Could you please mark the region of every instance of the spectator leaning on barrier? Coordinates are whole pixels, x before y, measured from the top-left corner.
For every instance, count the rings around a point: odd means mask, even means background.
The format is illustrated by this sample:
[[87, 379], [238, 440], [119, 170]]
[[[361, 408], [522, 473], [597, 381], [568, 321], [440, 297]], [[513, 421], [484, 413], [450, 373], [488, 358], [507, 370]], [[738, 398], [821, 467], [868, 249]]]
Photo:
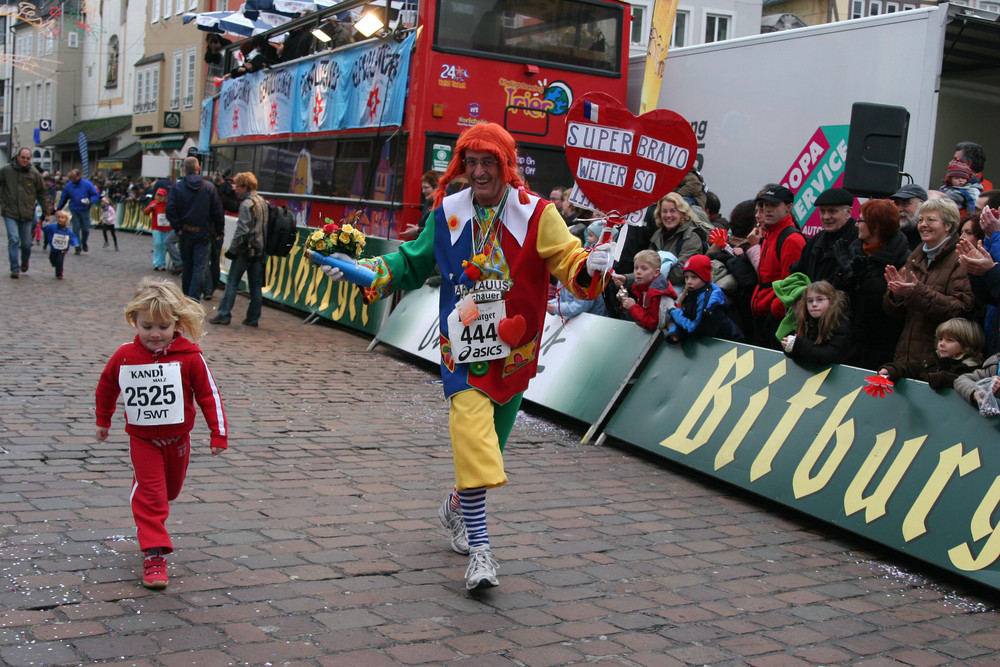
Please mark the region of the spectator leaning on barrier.
[[[7, 237], [11, 279], [19, 279], [20, 273], [28, 270], [32, 244], [31, 233], [34, 222], [36, 202], [42, 207], [42, 211], [47, 213], [50, 209], [50, 202], [45, 184], [41, 175], [31, 164], [31, 151], [22, 147], [11, 162], [0, 169], [0, 211], [4, 218]], [[20, 262], [17, 260], [20, 248]]]
[[756, 345], [778, 350], [778, 341], [775, 335], [778, 325], [785, 315], [785, 307], [775, 296], [771, 283], [782, 279], [791, 274], [791, 267], [800, 257], [806, 242], [791, 214], [794, 195], [788, 188], [778, 185], [764, 190], [755, 201], [760, 205], [763, 225], [758, 281], [751, 298], [751, 311], [754, 318], [751, 341]]
[[72, 220], [72, 227], [80, 241], [80, 246], [76, 248], [75, 253], [80, 255], [81, 249], [88, 253], [88, 243], [90, 231], [90, 211], [91, 205], [99, 202], [100, 194], [92, 182], [84, 178], [79, 170], [74, 169], [68, 173], [69, 180], [65, 186], [56, 209], [62, 209], [68, 202]]
[[908, 258], [902, 270], [888, 265], [885, 274], [888, 290], [883, 301], [883, 307], [889, 315], [903, 320], [903, 329], [895, 350], [893, 362], [921, 361], [935, 352], [935, 331], [938, 324], [953, 317], [963, 317], [971, 310], [974, 301], [966, 271], [959, 264], [957, 251], [959, 215], [957, 206], [949, 199], [933, 198], [921, 205], [918, 211], [918, 229], [923, 243]]
[[886, 314], [883, 308], [883, 301], [887, 288], [885, 272], [887, 266], [902, 267], [910, 253], [908, 239], [899, 229], [899, 212], [897, 206], [889, 199], [870, 199], [862, 204], [858, 225], [858, 237], [845, 254], [838, 253], [841, 270], [837, 280], [849, 298], [854, 344], [847, 363], [854, 366], [874, 370], [892, 357], [902, 328], [902, 322]]

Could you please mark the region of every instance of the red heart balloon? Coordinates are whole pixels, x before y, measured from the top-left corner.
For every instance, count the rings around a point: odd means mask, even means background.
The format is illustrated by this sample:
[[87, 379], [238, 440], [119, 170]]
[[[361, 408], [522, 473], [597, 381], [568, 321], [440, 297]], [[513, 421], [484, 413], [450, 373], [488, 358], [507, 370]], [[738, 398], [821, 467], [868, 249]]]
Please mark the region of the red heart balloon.
[[511, 347], [516, 347], [521, 340], [526, 330], [526, 321], [522, 315], [518, 314], [511, 317], [507, 317], [500, 321], [497, 328], [497, 333], [501, 340], [506, 343]]
[[677, 113], [664, 109], [657, 109], [636, 117], [617, 100], [606, 93], [592, 92], [576, 99], [567, 113], [566, 156], [577, 186], [602, 213], [617, 211], [623, 215], [643, 209], [655, 203], [677, 186], [688, 172], [696, 157], [697, 141], [690, 123]]

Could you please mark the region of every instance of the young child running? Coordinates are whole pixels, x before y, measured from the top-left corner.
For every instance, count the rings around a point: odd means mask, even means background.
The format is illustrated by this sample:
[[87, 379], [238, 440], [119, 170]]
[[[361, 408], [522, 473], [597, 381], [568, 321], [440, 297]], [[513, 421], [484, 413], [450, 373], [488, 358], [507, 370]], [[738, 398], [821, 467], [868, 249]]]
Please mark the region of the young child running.
[[795, 360], [820, 364], [839, 364], [844, 362], [851, 349], [851, 332], [849, 320], [846, 310], [846, 300], [842, 292], [835, 289], [828, 281], [818, 281], [807, 286], [795, 306], [798, 323], [797, 332], [781, 338], [781, 345], [786, 354]]
[[976, 323], [963, 318], [952, 318], [938, 325], [935, 332], [937, 341], [935, 356], [925, 360], [899, 363], [886, 363], [879, 370], [879, 374], [895, 381], [901, 378], [913, 378], [925, 381], [934, 389], [951, 388], [958, 377], [979, 368], [982, 360], [981, 355], [985, 343], [982, 328]]
[[169, 502], [178, 497], [185, 478], [190, 454], [190, 437], [195, 415], [194, 401], [200, 406], [211, 432], [211, 452], [214, 457], [227, 448], [227, 425], [219, 390], [199, 347], [182, 334], [197, 340], [203, 335], [204, 308], [197, 303], [185, 297], [177, 285], [169, 281], [146, 278], [125, 308], [125, 320], [138, 331], [135, 341], [123, 345], [115, 352], [102, 373], [96, 391], [96, 438], [106, 440], [119, 393], [124, 394], [126, 431], [130, 436], [130, 456], [134, 471], [131, 495], [131, 505], [140, 548], [145, 554], [142, 583], [146, 588], [161, 589], [168, 585], [166, 555], [174, 550], [164, 524], [169, 514]]
[[105, 248], [109, 247], [108, 234], [110, 231], [114, 246], [115, 251], [119, 250], [116, 233], [115, 223], [116, 221], [116, 212], [110, 201], [106, 196], [101, 199], [102, 212], [100, 219], [102, 224], [102, 228]]
[[50, 264], [54, 267], [56, 279], [63, 279], [64, 260], [69, 248], [80, 246], [78, 238], [69, 226], [71, 217], [67, 210], [59, 210], [54, 215], [56, 221], [50, 223], [43, 228], [44, 240], [43, 249], [48, 246], [50, 250]]

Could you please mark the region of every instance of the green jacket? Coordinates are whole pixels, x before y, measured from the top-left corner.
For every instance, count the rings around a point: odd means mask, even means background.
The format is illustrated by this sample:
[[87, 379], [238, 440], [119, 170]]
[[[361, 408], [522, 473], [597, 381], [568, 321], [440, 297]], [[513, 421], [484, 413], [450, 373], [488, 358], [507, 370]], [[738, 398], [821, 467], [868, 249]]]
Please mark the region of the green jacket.
[[6, 218], [11, 218], [21, 221], [33, 220], [36, 201], [41, 205], [43, 216], [49, 214], [51, 206], [46, 188], [41, 174], [33, 167], [22, 168], [12, 162], [0, 168], [0, 215]]

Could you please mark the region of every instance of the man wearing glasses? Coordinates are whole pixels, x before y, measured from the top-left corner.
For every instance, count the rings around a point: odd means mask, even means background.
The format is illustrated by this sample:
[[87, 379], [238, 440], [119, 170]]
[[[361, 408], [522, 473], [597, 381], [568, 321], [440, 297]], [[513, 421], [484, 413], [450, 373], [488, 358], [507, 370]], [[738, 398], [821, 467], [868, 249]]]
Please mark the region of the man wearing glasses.
[[[450, 402], [449, 425], [455, 472], [455, 488], [437, 513], [448, 531], [453, 551], [470, 555], [464, 583], [469, 591], [497, 586], [497, 564], [492, 558], [486, 524], [486, 490], [506, 484], [502, 452], [529, 381], [536, 373], [551, 273], [574, 295], [583, 299], [600, 298], [613, 260], [613, 244], [602, 244], [588, 252], [571, 233], [554, 205], [528, 191], [518, 175], [516, 143], [509, 133], [498, 124], [486, 123], [469, 128], [460, 136], [447, 171], [440, 177], [433, 199], [434, 209], [418, 238], [402, 245], [396, 253], [360, 261], [375, 272], [375, 281], [362, 292], [369, 303], [400, 289], [419, 289], [436, 264], [443, 274], [439, 294], [441, 369], [444, 391]], [[471, 187], [446, 197], [448, 184], [463, 176]], [[343, 277], [338, 269], [324, 267], [323, 271], [335, 281]]]
[[[34, 222], [36, 201], [40, 206], [44, 216], [51, 208], [47, 190], [42, 176], [31, 164], [31, 154], [29, 149], [21, 148], [10, 163], [0, 169], [0, 206], [4, 219], [7, 237], [11, 279], [18, 279], [21, 273], [28, 271], [32, 243], [31, 233]], [[20, 247], [20, 261], [17, 253]]]

